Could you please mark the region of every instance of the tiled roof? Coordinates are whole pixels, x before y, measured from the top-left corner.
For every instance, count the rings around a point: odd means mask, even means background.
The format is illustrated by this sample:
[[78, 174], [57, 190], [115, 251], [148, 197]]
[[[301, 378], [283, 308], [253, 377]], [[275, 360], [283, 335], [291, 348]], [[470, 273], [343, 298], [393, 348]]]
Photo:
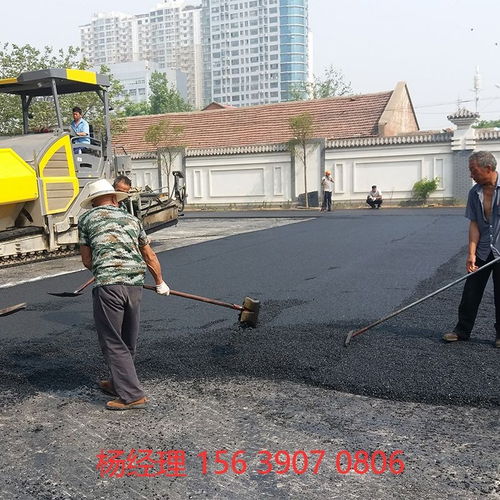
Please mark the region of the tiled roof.
[[114, 147], [119, 148], [123, 146], [128, 153], [140, 153], [150, 151], [155, 148], [144, 141], [144, 133], [149, 126], [167, 118], [175, 125], [184, 126], [184, 134], [181, 140], [183, 146], [194, 148], [219, 148], [245, 146], [264, 144], [277, 144], [286, 142], [292, 137], [288, 123], [289, 118], [307, 112], [313, 116], [315, 138], [335, 139], [361, 137], [376, 137], [378, 132], [378, 122], [391, 96], [393, 91], [378, 93], [304, 101], [290, 102], [257, 106], [185, 113], [172, 113], [165, 115], [152, 115], [131, 117], [127, 119], [128, 126], [126, 132], [114, 138]]
[[213, 101], [215, 102], [212, 102], [208, 105], [203, 108], [202, 111], [209, 111], [217, 109], [236, 109], [236, 107], [234, 106], [224, 104], [220, 103]]
[[396, 136], [382, 137], [359, 138], [355, 138], [332, 140], [327, 141], [325, 147], [328, 149], [334, 149], [354, 147], [362, 147], [388, 145], [411, 144], [438, 143], [450, 143], [453, 137], [453, 132], [419, 131], [411, 134], [404, 134]]
[[478, 140], [498, 140], [500, 137], [500, 130], [493, 128], [488, 128], [484, 129], [476, 129], [476, 136]]
[[476, 119], [480, 117], [479, 113], [470, 111], [468, 109], [464, 108], [460, 108], [455, 112], [447, 116], [448, 120], [451, 120], [457, 118], [472, 118]]

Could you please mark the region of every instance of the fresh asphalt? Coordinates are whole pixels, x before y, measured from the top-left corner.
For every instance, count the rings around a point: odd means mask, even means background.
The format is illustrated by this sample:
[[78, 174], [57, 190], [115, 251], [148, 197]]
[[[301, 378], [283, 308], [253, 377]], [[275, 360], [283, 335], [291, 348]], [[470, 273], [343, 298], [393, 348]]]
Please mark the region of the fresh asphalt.
[[[254, 329], [239, 326], [236, 311], [174, 297], [163, 298], [145, 290], [137, 369], [152, 399], [150, 411], [116, 416], [102, 410], [102, 398], [95, 389], [95, 380], [106, 375], [94, 333], [89, 291], [74, 299], [51, 297], [46, 291], [72, 291], [88, 279], [88, 272], [79, 272], [0, 290], [0, 307], [27, 301], [27, 310], [1, 319], [0, 360], [3, 429], [9, 432], [2, 464], [9, 470], [5, 493], [12, 496], [21, 477], [14, 464], [14, 448], [24, 446], [39, 455], [22, 458], [33, 474], [22, 476], [27, 498], [78, 498], [82, 488], [91, 492], [88, 499], [109, 493], [138, 498], [243, 498], [302, 498], [302, 489], [311, 488], [309, 498], [346, 498], [400, 496], [415, 498], [457, 497], [472, 498], [500, 493], [498, 470], [498, 407], [500, 400], [499, 350], [494, 348], [492, 287], [487, 288], [472, 340], [447, 346], [440, 336], [454, 327], [462, 285], [453, 288], [353, 339], [349, 347], [343, 347], [345, 335], [455, 280], [463, 274], [468, 230], [462, 209], [339, 210], [328, 213], [306, 211], [258, 213], [259, 217], [301, 218], [301, 222], [178, 248], [158, 254], [170, 287], [240, 304], [246, 295], [262, 301], [258, 326]], [[157, 482], [97, 479], [92, 451], [103, 447], [184, 449], [195, 455], [202, 448], [249, 449], [274, 448], [338, 448], [339, 443], [325, 437], [336, 438], [351, 450], [404, 447], [410, 463], [404, 479], [383, 480], [376, 476], [344, 477], [330, 470], [322, 476], [281, 477], [279, 481], [263, 476], [217, 478], [193, 474], [193, 479]], [[185, 219], [239, 218], [242, 225], [256, 213], [188, 213]], [[72, 447], [82, 447], [81, 463], [71, 472], [67, 461]], [[78, 422], [87, 424], [81, 428], [87, 447], [73, 431]], [[465, 451], [456, 464], [449, 457], [462, 445]], [[69, 496], [57, 496], [61, 484]], [[120, 431], [110, 431], [117, 418]], [[455, 436], [469, 433], [464, 443]], [[58, 440], [58, 427], [66, 437]], [[446, 448], [449, 454], [437, 460]], [[65, 407], [61, 418], [58, 405]]]

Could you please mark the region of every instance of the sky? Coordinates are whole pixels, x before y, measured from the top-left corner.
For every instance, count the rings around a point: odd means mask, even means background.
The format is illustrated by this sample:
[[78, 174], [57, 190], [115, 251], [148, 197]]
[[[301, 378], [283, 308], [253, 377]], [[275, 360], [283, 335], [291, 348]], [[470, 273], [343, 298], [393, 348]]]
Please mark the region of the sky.
[[[474, 75], [479, 67], [480, 81], [478, 109], [482, 119], [500, 119], [500, 33], [498, 26], [500, 15], [500, 0], [309, 0], [310, 16], [310, 28], [313, 33], [313, 72], [320, 78], [329, 65], [343, 72], [346, 81], [350, 82], [354, 93], [370, 93], [392, 90], [399, 80], [407, 83], [420, 127], [424, 130], [437, 130], [454, 126], [445, 117], [457, 109], [459, 99], [462, 107], [475, 111]], [[159, 2], [152, 0], [88, 0], [79, 3], [56, 0], [21, 0], [16, 2], [2, 2], [2, 14], [0, 18], [0, 43], [30, 44], [40, 48], [47, 45], [57, 48], [65, 48], [70, 45], [79, 46], [79, 25], [89, 23], [93, 12], [116, 11], [134, 14], [146, 12]]]

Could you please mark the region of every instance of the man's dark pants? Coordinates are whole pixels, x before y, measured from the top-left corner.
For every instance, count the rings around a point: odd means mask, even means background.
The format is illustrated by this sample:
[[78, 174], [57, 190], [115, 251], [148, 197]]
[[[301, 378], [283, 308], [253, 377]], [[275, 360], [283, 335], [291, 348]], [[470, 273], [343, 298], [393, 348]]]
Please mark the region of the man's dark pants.
[[324, 193], [323, 200], [322, 209], [325, 210], [331, 211], [332, 205], [332, 192], [330, 191], [325, 191]]
[[[496, 338], [500, 338], [500, 264], [495, 264], [485, 270], [473, 275], [466, 280], [459, 308], [459, 319], [454, 331], [460, 339], [467, 339], [469, 338], [475, 322], [479, 306], [481, 302], [486, 285], [490, 275], [493, 271], [493, 278], [496, 321], [495, 326], [496, 334]], [[476, 266], [481, 267], [495, 258], [491, 252], [486, 261], [476, 258]]]
[[123, 402], [129, 403], [145, 396], [136, 374], [134, 360], [139, 329], [140, 313], [140, 306], [143, 290], [141, 286], [110, 285], [96, 287], [92, 290], [94, 318], [101, 348], [111, 373], [111, 381], [115, 391]]
[[382, 203], [383, 200], [381, 199], [375, 200], [367, 199], [367, 202], [371, 207], [372, 208], [380, 207]]

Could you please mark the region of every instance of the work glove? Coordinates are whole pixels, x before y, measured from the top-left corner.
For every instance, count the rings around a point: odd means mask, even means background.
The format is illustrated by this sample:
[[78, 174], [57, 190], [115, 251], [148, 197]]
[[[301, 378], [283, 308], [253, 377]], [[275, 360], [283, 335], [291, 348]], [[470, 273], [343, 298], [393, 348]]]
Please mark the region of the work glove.
[[162, 283], [158, 285], [156, 285], [156, 293], [161, 294], [159, 295], [164, 295], [168, 296], [170, 293], [170, 289], [168, 285], [163, 281], [162, 282]]

